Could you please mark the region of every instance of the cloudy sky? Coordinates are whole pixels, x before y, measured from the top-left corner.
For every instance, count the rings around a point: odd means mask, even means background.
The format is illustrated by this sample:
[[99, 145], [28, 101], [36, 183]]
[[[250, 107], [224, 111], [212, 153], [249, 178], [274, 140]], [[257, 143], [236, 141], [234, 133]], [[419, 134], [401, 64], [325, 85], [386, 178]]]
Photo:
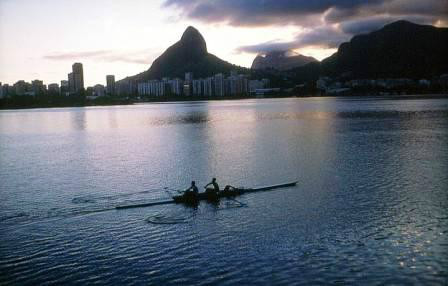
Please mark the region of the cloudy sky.
[[115, 74], [118, 79], [147, 70], [153, 60], [169, 46], [178, 40], [188, 25], [193, 25], [203, 34], [210, 52], [227, 61], [249, 67], [256, 54], [279, 49], [292, 49], [300, 53], [322, 59], [332, 54], [341, 42], [349, 40], [354, 34], [365, 33], [379, 28], [388, 23], [401, 19], [409, 20], [418, 23], [448, 27], [448, 0], [344, 0], [340, 1], [310, 0], [143, 0], [0, 0], [0, 82], [12, 84], [20, 79], [30, 80], [42, 79], [46, 84], [66, 79], [72, 63], [78, 61], [84, 63], [85, 85], [105, 84], [105, 74]]

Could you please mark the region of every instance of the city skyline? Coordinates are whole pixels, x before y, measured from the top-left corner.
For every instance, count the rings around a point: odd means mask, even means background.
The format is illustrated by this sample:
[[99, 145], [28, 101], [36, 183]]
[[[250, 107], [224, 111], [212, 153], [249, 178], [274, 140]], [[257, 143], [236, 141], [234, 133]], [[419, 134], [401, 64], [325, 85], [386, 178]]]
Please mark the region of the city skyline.
[[19, 80], [31, 81], [37, 79], [42, 80], [47, 84], [58, 83], [64, 78], [74, 62], [84, 63], [85, 85], [106, 84], [106, 75], [114, 74], [117, 80], [147, 70], [153, 61], [170, 45], [176, 41], [187, 26], [192, 25], [198, 28], [207, 40], [208, 48], [210, 52], [229, 62], [246, 67], [250, 66], [256, 54], [276, 49], [293, 49], [302, 54], [315, 57], [320, 60], [332, 54], [340, 43], [349, 39], [353, 34], [367, 32], [396, 19], [407, 19], [418, 23], [447, 26], [447, 10], [443, 0], [433, 0], [420, 4], [416, 1], [376, 1], [368, 3], [364, 1], [325, 1], [325, 3], [308, 4], [303, 1], [248, 1], [238, 6], [235, 1], [216, 1], [213, 7], [205, 1], [133, 1], [132, 5], [123, 1], [79, 1], [75, 2], [47, 0], [43, 1], [0, 0], [0, 81], [6, 84], [13, 84]]

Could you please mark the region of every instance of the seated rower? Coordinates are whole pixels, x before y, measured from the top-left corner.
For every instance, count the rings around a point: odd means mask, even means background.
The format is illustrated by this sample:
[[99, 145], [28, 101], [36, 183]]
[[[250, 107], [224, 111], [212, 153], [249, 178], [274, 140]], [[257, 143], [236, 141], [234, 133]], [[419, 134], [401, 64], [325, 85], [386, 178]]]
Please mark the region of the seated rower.
[[227, 192], [236, 190], [237, 188], [230, 185], [226, 185], [223, 191]]
[[184, 191], [184, 196], [197, 196], [198, 194], [198, 189], [196, 185], [195, 186], [195, 181], [192, 181], [191, 184], [190, 188], [188, 188], [188, 189]]
[[239, 189], [230, 185], [226, 185], [224, 189], [221, 192], [222, 195], [227, 197], [228, 196], [235, 196], [237, 194], [238, 190]]
[[[211, 182], [204, 187], [206, 189], [206, 193], [211, 193], [218, 194], [219, 192], [219, 186], [216, 181], [216, 178], [213, 178]], [[211, 185], [214, 187], [210, 188], [206, 188], [209, 186]]]

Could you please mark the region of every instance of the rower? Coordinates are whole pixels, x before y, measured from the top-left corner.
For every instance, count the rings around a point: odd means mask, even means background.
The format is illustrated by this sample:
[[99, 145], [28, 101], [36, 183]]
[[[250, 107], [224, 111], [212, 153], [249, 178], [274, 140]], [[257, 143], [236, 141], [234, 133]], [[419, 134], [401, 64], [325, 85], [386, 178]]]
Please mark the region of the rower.
[[[211, 182], [204, 187], [206, 190], [206, 192], [212, 192], [216, 194], [220, 193], [219, 192], [219, 186], [216, 181], [216, 178], [213, 178]], [[212, 185], [213, 185], [213, 188], [206, 188], [211, 185]]]
[[225, 197], [228, 197], [237, 195], [238, 188], [234, 187], [230, 185], [226, 185], [223, 190], [222, 190], [220, 194]]
[[230, 185], [226, 185], [223, 191], [226, 192], [235, 191], [237, 188]]
[[198, 189], [196, 185], [195, 186], [195, 181], [192, 181], [191, 184], [190, 189], [189, 187], [186, 191], [185, 189], [184, 195], [187, 196], [197, 196], [198, 194]]

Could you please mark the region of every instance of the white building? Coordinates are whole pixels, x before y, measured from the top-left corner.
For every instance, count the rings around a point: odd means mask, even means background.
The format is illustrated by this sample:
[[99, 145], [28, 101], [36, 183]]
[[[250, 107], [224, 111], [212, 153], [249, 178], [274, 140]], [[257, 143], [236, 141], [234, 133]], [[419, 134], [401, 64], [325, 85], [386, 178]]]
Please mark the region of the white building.
[[114, 95], [115, 93], [115, 76], [113, 75], [107, 75], [106, 78], [106, 90], [108, 95]]
[[93, 87], [93, 93], [92, 95], [97, 97], [102, 96], [104, 96], [106, 94], [106, 90], [104, 85], [98, 84]]
[[171, 90], [171, 94], [174, 95], [178, 96], [182, 95], [183, 86], [183, 82], [181, 79], [177, 78], [174, 79], [169, 81], [169, 83]]
[[221, 72], [220, 74], [216, 74], [214, 77], [214, 80], [215, 96], [224, 96], [225, 94], [225, 87], [224, 76]]
[[193, 96], [202, 96], [203, 94], [202, 84], [203, 80], [199, 79], [197, 80], [193, 80], [192, 83], [192, 92]]
[[203, 95], [206, 96], [213, 96], [214, 94], [214, 79], [211, 77], [210, 77], [203, 80]]

